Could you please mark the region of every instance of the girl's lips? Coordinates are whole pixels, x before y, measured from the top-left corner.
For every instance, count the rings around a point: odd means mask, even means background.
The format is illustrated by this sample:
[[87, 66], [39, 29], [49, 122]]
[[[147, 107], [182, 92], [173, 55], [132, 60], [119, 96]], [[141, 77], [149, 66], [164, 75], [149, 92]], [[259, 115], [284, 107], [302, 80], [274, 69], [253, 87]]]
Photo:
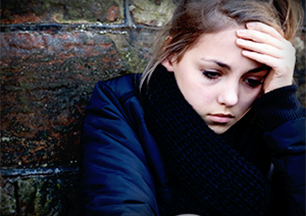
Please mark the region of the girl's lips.
[[233, 116], [229, 114], [228, 115], [222, 114], [212, 114], [207, 116], [209, 117], [209, 118], [212, 122], [217, 123], [225, 124], [232, 120]]

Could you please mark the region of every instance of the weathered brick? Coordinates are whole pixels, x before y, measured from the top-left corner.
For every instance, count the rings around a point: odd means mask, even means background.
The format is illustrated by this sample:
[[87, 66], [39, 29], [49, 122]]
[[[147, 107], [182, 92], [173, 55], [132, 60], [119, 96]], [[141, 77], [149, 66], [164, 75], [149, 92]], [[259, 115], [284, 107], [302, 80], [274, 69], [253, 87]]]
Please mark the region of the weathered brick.
[[[77, 165], [79, 154], [79, 142], [83, 112], [89, 100], [93, 86], [96, 82], [120, 75], [128, 70], [128, 64], [121, 57], [113, 41], [106, 35], [101, 35], [93, 33], [75, 32], [58, 34], [18, 33], [3, 33], [2, 42], [5, 46], [1, 47], [1, 68], [2, 72], [1, 77], [1, 108], [2, 116], [1, 121], [2, 143], [2, 167], [31, 167], [63, 165]], [[31, 47], [23, 45], [31, 42]]]
[[113, 5], [109, 7], [107, 11], [107, 15], [106, 16], [107, 20], [113, 22], [119, 19], [120, 17], [119, 11], [119, 7], [114, 5]]
[[159, 1], [153, 0], [130, 0], [130, 2], [129, 9], [136, 24], [143, 24], [151, 26], [163, 26], [171, 17], [174, 10], [176, 6], [176, 1], [170, 0], [157, 0]]
[[296, 56], [297, 54], [296, 61], [295, 72], [294, 76], [296, 81], [299, 86], [297, 93], [297, 95], [303, 106], [306, 107], [306, 61], [305, 46], [305, 42], [306, 32], [304, 32], [300, 37], [296, 38]]
[[89, 0], [85, 1], [79, 0], [62, 1], [54, 0], [25, 0], [21, 1], [17, 0], [1, 1], [1, 23], [10, 24], [28, 23], [51, 22], [65, 23], [70, 22], [78, 23], [91, 22], [103, 22], [107, 23], [112, 22], [122, 23], [124, 18], [122, 1], [114, 0]]
[[[80, 204], [78, 172], [73, 170], [66, 172], [68, 171], [54, 170], [47, 174], [39, 174], [39, 172], [32, 172], [33, 174], [27, 177], [27, 176], [20, 175], [7, 177], [2, 178], [1, 185], [1, 215], [5, 216], [22, 215], [48, 215], [53, 216], [57, 215], [74, 216], [81, 215], [80, 208]], [[23, 173], [26, 174], [27, 170]]]
[[6, 215], [16, 215], [16, 200], [15, 193], [14, 180], [13, 182], [10, 178], [6, 178], [0, 177], [0, 183], [1, 185], [0, 190], [1, 202], [0, 209], [1, 215], [5, 216]]

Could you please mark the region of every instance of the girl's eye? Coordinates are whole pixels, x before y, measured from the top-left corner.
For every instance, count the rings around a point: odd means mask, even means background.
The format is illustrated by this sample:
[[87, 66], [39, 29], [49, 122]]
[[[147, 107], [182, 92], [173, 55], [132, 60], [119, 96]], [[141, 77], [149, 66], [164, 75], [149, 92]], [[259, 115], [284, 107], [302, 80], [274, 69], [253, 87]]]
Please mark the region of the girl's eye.
[[253, 88], [255, 88], [260, 85], [263, 84], [262, 80], [251, 79], [249, 78], [250, 79], [245, 79], [246, 84], [250, 87]]
[[209, 79], [216, 79], [222, 75], [218, 72], [212, 71], [203, 71], [204, 76]]

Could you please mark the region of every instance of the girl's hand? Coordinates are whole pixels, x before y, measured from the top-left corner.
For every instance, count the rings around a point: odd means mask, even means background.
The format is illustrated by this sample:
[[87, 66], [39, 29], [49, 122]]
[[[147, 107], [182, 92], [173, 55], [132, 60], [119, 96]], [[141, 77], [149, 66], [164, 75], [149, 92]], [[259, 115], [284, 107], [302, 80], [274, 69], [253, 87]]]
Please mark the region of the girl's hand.
[[247, 29], [239, 30], [237, 32], [238, 39], [236, 40], [237, 45], [243, 49], [242, 55], [258, 62], [266, 65], [272, 68], [271, 70], [265, 79], [263, 86], [264, 93], [266, 93], [275, 89], [290, 85], [292, 85], [295, 62], [295, 49], [291, 43], [284, 38], [282, 34], [272, 27], [262, 23], [258, 22], [247, 23]]

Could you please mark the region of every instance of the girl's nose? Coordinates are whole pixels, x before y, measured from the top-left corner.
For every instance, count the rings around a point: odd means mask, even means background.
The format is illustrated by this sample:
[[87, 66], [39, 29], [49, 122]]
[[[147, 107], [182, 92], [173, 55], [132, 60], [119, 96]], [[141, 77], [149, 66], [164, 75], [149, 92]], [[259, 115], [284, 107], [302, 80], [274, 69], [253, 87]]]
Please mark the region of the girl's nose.
[[220, 94], [219, 94], [217, 99], [220, 104], [230, 107], [235, 106], [238, 102], [239, 98], [238, 95], [239, 89], [238, 84], [232, 84], [228, 85], [225, 85], [223, 89]]

